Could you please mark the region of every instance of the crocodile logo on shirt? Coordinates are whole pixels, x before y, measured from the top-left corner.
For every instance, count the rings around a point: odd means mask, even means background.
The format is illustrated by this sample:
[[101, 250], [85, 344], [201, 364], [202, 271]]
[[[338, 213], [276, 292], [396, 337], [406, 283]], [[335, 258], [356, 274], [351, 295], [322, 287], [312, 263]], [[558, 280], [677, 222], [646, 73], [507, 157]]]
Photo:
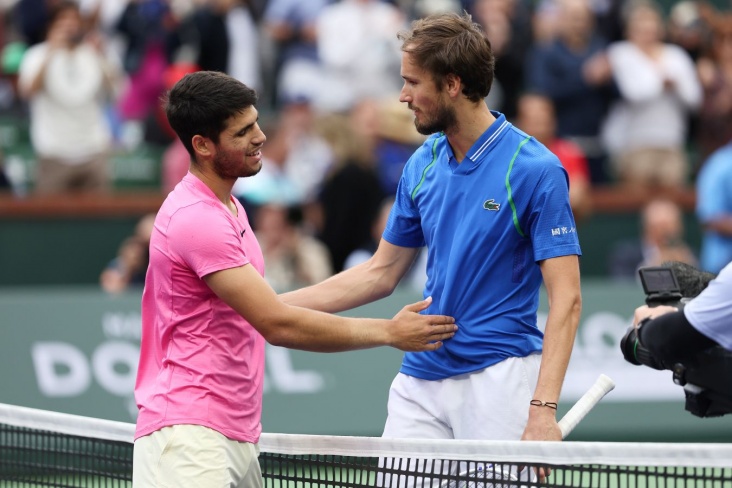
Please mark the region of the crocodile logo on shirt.
[[496, 203], [493, 199], [489, 199], [484, 202], [483, 207], [484, 209], [494, 211], [498, 211], [500, 208], [501, 203]]

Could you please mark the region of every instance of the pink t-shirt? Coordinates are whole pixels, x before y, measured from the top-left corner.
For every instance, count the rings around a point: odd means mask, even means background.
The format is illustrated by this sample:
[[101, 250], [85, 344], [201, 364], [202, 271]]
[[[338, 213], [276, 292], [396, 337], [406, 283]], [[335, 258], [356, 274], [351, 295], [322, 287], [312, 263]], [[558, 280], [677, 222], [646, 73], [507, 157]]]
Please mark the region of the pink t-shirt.
[[135, 389], [135, 397], [139, 410], [135, 439], [170, 425], [193, 424], [209, 427], [231, 439], [255, 443], [260, 437], [265, 340], [252, 326], [209, 289], [202, 277], [214, 272], [250, 264], [263, 276], [264, 270], [263, 256], [243, 208], [234, 198], [239, 215], [235, 217], [195, 175], [188, 173], [167, 197], [156, 217], [150, 245], [150, 260], [142, 300], [142, 334], [140, 359]]

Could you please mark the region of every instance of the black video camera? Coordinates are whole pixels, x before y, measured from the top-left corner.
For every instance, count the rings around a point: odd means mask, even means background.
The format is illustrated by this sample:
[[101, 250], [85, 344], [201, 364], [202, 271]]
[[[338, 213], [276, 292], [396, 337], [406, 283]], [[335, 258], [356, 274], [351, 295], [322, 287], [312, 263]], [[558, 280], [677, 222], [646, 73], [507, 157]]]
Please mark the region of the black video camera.
[[[636, 328], [631, 326], [621, 340], [620, 345], [625, 360], [636, 365], [643, 365], [659, 370], [672, 370], [674, 383], [683, 387], [686, 399], [686, 410], [698, 417], [718, 417], [732, 412], [732, 353], [720, 346], [714, 346], [695, 355], [688, 361], [666, 364], [656, 358], [639, 341]], [[665, 267], [648, 267], [639, 269], [639, 274], [646, 297], [646, 304], [650, 307], [661, 305], [673, 306], [681, 310], [692, 297], [684, 297], [673, 269]], [[644, 320], [637, 327], [641, 328], [648, 320]]]

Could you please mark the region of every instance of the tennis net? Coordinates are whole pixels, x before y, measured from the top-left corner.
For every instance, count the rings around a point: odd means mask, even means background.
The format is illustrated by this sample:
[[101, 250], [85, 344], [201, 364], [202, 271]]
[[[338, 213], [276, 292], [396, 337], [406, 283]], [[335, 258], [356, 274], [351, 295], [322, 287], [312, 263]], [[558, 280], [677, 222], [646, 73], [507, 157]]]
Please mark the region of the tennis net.
[[[292, 435], [267, 433], [261, 436], [260, 457], [265, 486], [273, 488], [305, 487], [405, 487], [474, 488], [543, 487], [672, 488], [707, 487], [732, 488], [732, 444], [599, 443], [566, 441], [561, 443], [387, 439], [366, 437]], [[0, 404], [0, 487], [131, 487], [133, 424], [103, 420]], [[538, 467], [551, 468], [551, 475], [540, 483], [533, 474]]]

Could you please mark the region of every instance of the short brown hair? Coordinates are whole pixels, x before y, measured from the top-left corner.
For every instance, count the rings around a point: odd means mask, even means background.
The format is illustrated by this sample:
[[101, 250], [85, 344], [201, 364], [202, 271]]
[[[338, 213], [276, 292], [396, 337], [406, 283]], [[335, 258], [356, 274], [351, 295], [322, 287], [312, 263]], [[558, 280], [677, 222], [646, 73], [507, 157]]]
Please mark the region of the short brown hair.
[[218, 143], [220, 134], [224, 131], [229, 118], [255, 105], [258, 99], [256, 92], [236, 79], [224, 73], [213, 71], [198, 71], [186, 75], [174, 85], [172, 89], [163, 97], [167, 119], [190, 155], [194, 157], [192, 139], [197, 133]]
[[463, 93], [470, 101], [479, 102], [489, 95], [494, 76], [495, 58], [489, 41], [479, 24], [474, 23], [470, 14], [442, 13], [432, 15], [413, 21], [409, 30], [401, 32], [396, 36], [402, 41], [402, 51], [412, 54], [417, 65], [431, 73], [437, 86], [441, 88], [445, 77], [450, 74], [458, 75], [463, 85]]

